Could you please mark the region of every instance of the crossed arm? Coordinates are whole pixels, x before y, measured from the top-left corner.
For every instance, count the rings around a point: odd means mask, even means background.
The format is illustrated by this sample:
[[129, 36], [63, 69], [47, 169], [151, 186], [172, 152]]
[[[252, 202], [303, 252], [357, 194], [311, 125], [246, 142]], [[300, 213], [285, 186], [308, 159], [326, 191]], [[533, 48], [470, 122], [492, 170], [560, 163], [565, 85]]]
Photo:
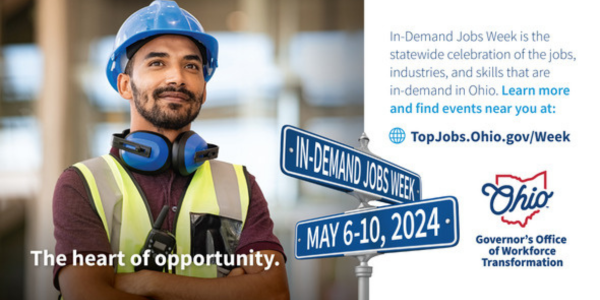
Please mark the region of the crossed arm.
[[263, 254], [274, 255], [274, 262], [279, 262], [279, 266], [273, 265], [272, 269], [266, 270], [259, 266], [245, 266], [232, 270], [228, 277], [211, 279], [195, 278], [151, 271], [143, 271], [126, 274], [115, 274], [112, 267], [82, 266], [66, 266], [59, 272], [59, 280], [64, 299], [158, 299], [190, 300], [215, 299], [272, 299], [277, 300], [289, 299], [289, 292], [283, 255], [276, 251], [264, 250]]

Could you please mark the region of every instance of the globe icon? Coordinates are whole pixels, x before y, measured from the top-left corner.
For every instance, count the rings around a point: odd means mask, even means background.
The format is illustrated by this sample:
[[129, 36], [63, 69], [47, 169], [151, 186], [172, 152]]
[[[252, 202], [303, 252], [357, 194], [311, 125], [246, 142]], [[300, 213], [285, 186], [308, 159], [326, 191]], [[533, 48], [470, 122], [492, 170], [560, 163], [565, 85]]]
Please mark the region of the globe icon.
[[397, 128], [394, 128], [390, 131], [389, 136], [390, 141], [395, 144], [399, 144], [403, 142], [405, 139], [405, 131], [401, 128], [395, 127]]

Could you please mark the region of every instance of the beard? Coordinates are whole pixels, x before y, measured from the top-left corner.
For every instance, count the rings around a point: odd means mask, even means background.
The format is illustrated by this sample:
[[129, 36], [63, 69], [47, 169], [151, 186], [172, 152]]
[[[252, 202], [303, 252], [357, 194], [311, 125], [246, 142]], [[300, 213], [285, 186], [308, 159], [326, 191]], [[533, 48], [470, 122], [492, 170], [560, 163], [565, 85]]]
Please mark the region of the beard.
[[[133, 82], [131, 82], [134, 103], [136, 109], [140, 115], [158, 129], [171, 130], [179, 130], [192, 122], [197, 117], [200, 112], [203, 94], [197, 95], [183, 87], [177, 88], [170, 86], [157, 88], [152, 92], [153, 104], [149, 109], [145, 107], [149, 100], [148, 93], [140, 94]], [[166, 107], [161, 107], [158, 103], [159, 95], [164, 92], [178, 92], [183, 93], [188, 97], [187, 101], [191, 106], [189, 110], [181, 111], [184, 103], [168, 103]]]

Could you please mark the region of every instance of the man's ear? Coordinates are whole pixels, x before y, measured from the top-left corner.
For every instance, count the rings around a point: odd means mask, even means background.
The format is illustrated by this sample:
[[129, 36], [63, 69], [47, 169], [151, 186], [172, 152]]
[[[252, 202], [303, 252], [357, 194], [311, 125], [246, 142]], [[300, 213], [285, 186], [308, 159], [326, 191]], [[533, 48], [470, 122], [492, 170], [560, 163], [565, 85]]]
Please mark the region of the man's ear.
[[204, 87], [203, 97], [202, 100], [202, 104], [204, 104], [206, 100], [206, 86], [207, 82], [205, 80]]
[[130, 76], [124, 73], [122, 73], [118, 75], [117, 81], [117, 85], [119, 93], [123, 98], [128, 100], [132, 100], [133, 97], [130, 83], [131, 79]]

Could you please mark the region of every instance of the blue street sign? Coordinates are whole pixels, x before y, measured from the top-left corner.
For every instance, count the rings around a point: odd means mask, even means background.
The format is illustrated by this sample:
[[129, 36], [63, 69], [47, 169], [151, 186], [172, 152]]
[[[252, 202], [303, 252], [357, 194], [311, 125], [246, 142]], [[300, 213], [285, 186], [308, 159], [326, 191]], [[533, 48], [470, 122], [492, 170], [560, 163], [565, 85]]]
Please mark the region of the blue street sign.
[[281, 169], [284, 174], [345, 192], [359, 191], [369, 194], [387, 203], [402, 203], [421, 200], [421, 180], [419, 175], [385, 160], [365, 153], [346, 145], [292, 126], [287, 125], [282, 128], [281, 147]]
[[296, 244], [295, 255], [297, 259], [304, 259], [359, 254], [366, 251], [372, 251], [380, 253], [441, 248], [455, 246], [459, 240], [458, 204], [456, 198], [450, 196], [410, 203], [384, 206], [372, 209], [365, 209], [298, 222], [296, 228]]

